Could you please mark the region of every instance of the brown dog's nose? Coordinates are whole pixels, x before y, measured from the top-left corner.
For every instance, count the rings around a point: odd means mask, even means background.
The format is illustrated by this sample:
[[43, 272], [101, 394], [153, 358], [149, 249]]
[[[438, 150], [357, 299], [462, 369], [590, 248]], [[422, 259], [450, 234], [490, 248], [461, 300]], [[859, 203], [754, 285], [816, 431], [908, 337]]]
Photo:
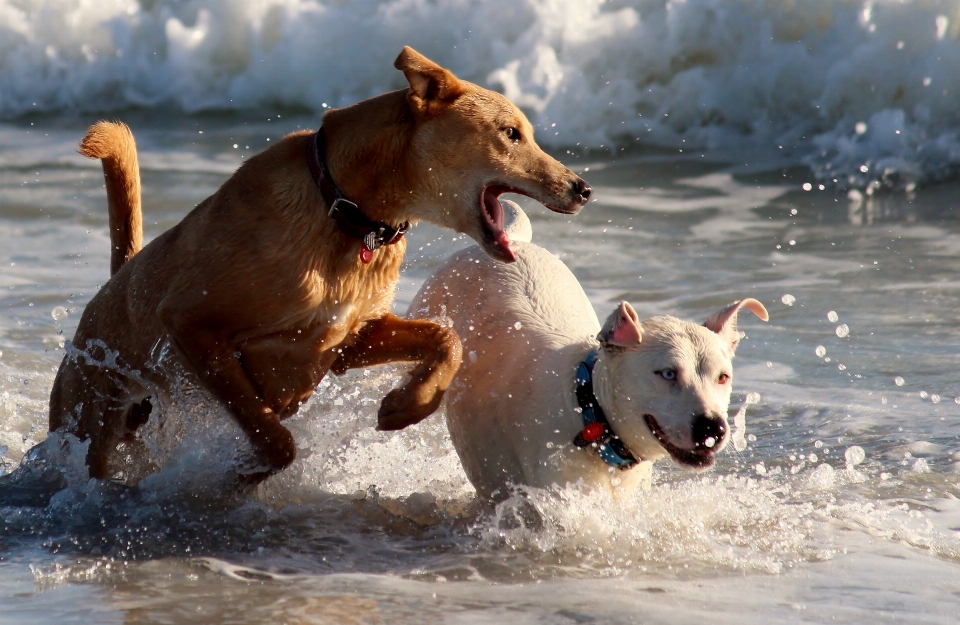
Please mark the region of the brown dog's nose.
[[701, 414], [694, 417], [692, 425], [692, 439], [696, 447], [710, 449], [717, 447], [723, 440], [727, 431], [727, 426], [724, 420], [719, 417]]
[[592, 193], [592, 187], [582, 179], [578, 178], [574, 185], [573, 192], [574, 190], [574, 195], [579, 196], [581, 203], [585, 204], [588, 200]]

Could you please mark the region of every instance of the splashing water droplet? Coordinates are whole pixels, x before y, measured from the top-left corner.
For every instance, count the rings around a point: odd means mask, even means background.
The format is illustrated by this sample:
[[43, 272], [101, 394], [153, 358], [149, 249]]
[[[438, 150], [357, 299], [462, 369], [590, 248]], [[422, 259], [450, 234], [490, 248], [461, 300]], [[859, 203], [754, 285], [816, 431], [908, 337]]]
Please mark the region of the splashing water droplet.
[[842, 324], [837, 327], [835, 331], [837, 336], [841, 338], [844, 338], [848, 336], [850, 332], [850, 330], [847, 324]]
[[827, 313], [827, 317], [830, 322], [834, 322], [838, 321], [839, 317], [836, 311], [831, 310]]
[[844, 457], [848, 465], [851, 467], [855, 466], [863, 462], [865, 458], [865, 452], [861, 446], [851, 446], [844, 452]]
[[905, 382], [904, 378], [900, 376], [895, 376], [894, 381], [895, 385], [898, 386], [902, 387], [905, 383]]
[[922, 399], [926, 399], [929, 395], [927, 391], [921, 391], [919, 394], [919, 395]]
[[796, 297], [790, 294], [784, 294], [781, 299], [782, 303], [788, 306], [793, 306], [796, 301]]
[[716, 444], [716, 439], [713, 437], [709, 437], [704, 440], [704, 445], [708, 448], [713, 448]]
[[51, 315], [55, 322], [60, 323], [68, 317], [68, 312], [65, 308], [61, 306], [57, 306], [51, 311]]
[[514, 328], [519, 331], [522, 327], [522, 323], [519, 321], [518, 321], [514, 324]]
[[935, 404], [940, 403], [941, 399], [941, 397], [937, 394], [932, 394], [930, 397], [931, 402]]
[[810, 183], [804, 183], [802, 186], [803, 190], [806, 191], [811, 191], [812, 189], [812, 184]]
[[819, 357], [824, 357], [826, 353], [826, 349], [824, 346], [820, 345], [818, 346], [817, 346], [815, 350], [815, 354]]

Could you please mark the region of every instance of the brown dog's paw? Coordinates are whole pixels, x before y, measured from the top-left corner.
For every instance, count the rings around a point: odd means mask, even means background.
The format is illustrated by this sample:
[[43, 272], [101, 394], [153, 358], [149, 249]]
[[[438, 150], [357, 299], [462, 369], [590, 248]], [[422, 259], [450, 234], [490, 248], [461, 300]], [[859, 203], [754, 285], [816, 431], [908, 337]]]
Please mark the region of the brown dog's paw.
[[399, 430], [418, 423], [432, 414], [438, 408], [443, 396], [443, 392], [435, 388], [427, 390], [422, 387], [402, 387], [389, 392], [381, 403], [378, 413], [378, 421], [377, 430], [384, 431]]
[[260, 458], [266, 462], [273, 472], [279, 471], [289, 466], [296, 457], [296, 446], [293, 436], [288, 429], [281, 425], [278, 420], [267, 424], [263, 424], [255, 440], [251, 437], [251, 441], [256, 449]]

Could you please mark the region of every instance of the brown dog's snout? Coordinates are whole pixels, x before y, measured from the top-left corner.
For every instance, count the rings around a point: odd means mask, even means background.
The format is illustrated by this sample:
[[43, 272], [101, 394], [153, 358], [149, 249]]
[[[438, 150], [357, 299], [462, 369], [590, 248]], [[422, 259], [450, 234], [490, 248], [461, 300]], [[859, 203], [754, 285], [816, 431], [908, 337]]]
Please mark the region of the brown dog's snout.
[[584, 180], [578, 177], [574, 183], [572, 191], [575, 198], [578, 198], [581, 204], [585, 204], [589, 199], [592, 193], [592, 187]]
[[697, 448], [715, 449], [723, 442], [728, 429], [725, 420], [721, 417], [713, 415], [701, 414], [694, 416], [692, 427], [692, 440]]

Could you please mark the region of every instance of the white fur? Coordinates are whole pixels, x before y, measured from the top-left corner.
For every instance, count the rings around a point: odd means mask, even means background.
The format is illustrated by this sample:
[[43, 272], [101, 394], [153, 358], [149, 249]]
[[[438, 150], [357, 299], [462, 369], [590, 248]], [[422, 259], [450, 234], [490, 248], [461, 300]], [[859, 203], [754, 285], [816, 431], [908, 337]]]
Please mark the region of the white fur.
[[[583, 482], [590, 487], [603, 486], [615, 494], [634, 490], [648, 480], [650, 461], [669, 454], [644, 420], [644, 415], [653, 414], [670, 444], [683, 451], [697, 446], [691, 435], [694, 415], [710, 414], [725, 425], [732, 382], [717, 383], [721, 373], [732, 375], [731, 361], [739, 336], [735, 328], [736, 310], [744, 306], [765, 318], [766, 312], [756, 300], [745, 300], [714, 315], [715, 330], [671, 317], [657, 317], [638, 324], [632, 308], [624, 301], [605, 324], [602, 334], [605, 340], [594, 373], [594, 389], [613, 430], [642, 462], [628, 471], [611, 469], [593, 450], [576, 448], [571, 442], [584, 426], [574, 393], [576, 368], [598, 344], [599, 320], [579, 283], [566, 266], [551, 253], [529, 242], [515, 245], [518, 261], [509, 265], [493, 260], [476, 246], [455, 254], [426, 282], [412, 303], [408, 317], [449, 318], [462, 341], [464, 361], [446, 397], [446, 415], [451, 437], [469, 479], [483, 497], [504, 494], [511, 483], [545, 487]], [[726, 434], [708, 450], [700, 446], [709, 463], [730, 437]], [[666, 368], [677, 372], [677, 380], [671, 383], [661, 375]]]

